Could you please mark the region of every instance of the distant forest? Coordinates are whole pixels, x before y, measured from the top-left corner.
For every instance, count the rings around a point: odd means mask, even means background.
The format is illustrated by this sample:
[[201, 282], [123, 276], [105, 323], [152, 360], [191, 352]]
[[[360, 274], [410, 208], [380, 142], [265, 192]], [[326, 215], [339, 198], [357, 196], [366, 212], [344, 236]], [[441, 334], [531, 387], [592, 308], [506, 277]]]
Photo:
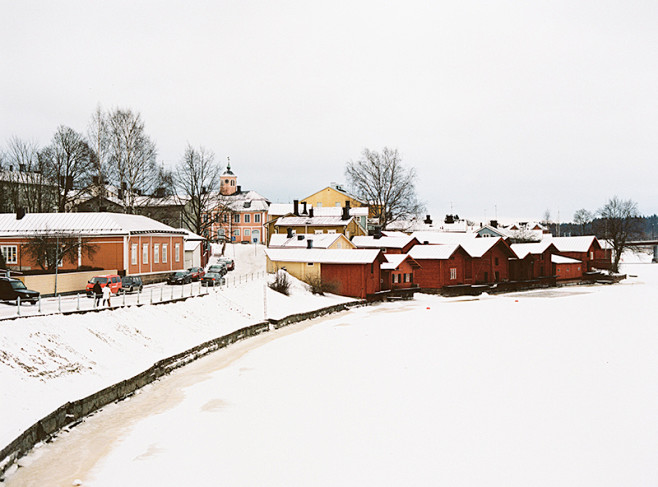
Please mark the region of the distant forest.
[[[565, 223], [559, 224], [559, 233], [558, 230], [558, 224], [554, 223], [550, 223], [550, 231], [555, 236], [567, 236], [594, 235], [599, 238], [603, 238], [605, 229], [602, 220], [595, 218], [593, 221], [583, 225], [572, 223]], [[644, 216], [639, 218], [639, 234], [637, 238], [642, 239], [654, 239], [658, 237], [658, 215], [655, 214], [651, 216]]]

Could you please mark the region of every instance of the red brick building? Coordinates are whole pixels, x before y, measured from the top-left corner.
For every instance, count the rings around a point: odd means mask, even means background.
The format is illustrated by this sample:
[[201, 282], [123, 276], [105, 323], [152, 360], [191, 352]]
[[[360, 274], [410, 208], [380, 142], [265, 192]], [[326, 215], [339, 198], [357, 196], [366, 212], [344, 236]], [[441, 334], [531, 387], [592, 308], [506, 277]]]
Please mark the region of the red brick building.
[[595, 268], [600, 269], [609, 269], [611, 265], [611, 251], [608, 249], [603, 249], [598, 240], [595, 236], [577, 236], [575, 237], [554, 237], [550, 240], [558, 250], [559, 254], [568, 257], [581, 261], [583, 265], [583, 272], [591, 271]]
[[475, 284], [501, 282], [509, 280], [509, 259], [517, 257], [503, 238], [491, 238], [478, 238], [466, 241], [461, 244], [464, 249], [471, 257], [471, 266], [466, 265], [465, 274], [465, 282]]
[[552, 255], [551, 260], [554, 274], [558, 280], [577, 280], [583, 277], [583, 263], [575, 259], [558, 255]]
[[553, 276], [553, 266], [550, 257], [558, 252], [554, 244], [548, 239], [539, 242], [533, 243], [528, 243], [512, 244], [511, 248], [518, 258], [511, 258], [509, 262], [510, 268], [510, 280], [517, 281], [545, 278]]
[[385, 261], [381, 266], [381, 277], [382, 281], [381, 290], [407, 289], [413, 287], [419, 287], [415, 282], [414, 275], [421, 266], [413, 258], [407, 254], [392, 253], [394, 254], [384, 254]]

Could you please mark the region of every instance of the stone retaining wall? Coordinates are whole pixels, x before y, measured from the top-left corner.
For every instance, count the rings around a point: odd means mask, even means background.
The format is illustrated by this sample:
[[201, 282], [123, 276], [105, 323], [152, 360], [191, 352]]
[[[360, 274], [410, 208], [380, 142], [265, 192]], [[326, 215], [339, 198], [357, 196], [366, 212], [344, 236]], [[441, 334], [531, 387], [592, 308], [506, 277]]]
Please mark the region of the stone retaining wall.
[[351, 307], [363, 305], [364, 301], [354, 301], [307, 312], [290, 315], [280, 319], [272, 319], [237, 330], [227, 335], [210, 340], [178, 354], [159, 361], [143, 372], [79, 400], [66, 403], [30, 427], [8, 445], [0, 450], [0, 481], [2, 481], [2, 475], [16, 460], [26, 454], [38, 443], [49, 439], [63, 428], [76, 426], [88, 415], [111, 403], [125, 399], [137, 390], [180, 367], [217, 350], [243, 339], [269, 331], [270, 327], [277, 329], [288, 325], [345, 310]]

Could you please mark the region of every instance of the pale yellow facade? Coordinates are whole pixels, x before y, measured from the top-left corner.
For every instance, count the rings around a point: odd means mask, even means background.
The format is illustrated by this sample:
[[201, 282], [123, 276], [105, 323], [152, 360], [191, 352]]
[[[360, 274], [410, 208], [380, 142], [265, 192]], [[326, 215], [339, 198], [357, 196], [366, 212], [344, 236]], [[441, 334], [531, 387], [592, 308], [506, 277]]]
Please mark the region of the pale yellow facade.
[[357, 247], [352, 242], [345, 237], [345, 235], [341, 234], [339, 238], [328, 247], [330, 249], [354, 249]]
[[280, 269], [285, 269], [289, 274], [298, 279], [304, 281], [312, 279], [319, 279], [321, 276], [321, 263], [290, 262], [283, 262], [273, 261], [267, 256], [266, 266], [267, 265], [267, 273], [273, 273]]
[[275, 227], [275, 233], [286, 233], [288, 228], [292, 228], [293, 232], [297, 234], [331, 233], [341, 234], [348, 238], [355, 236], [367, 235], [366, 231], [353, 219], [345, 226], [316, 226], [310, 225], [302, 226], [280, 227]]
[[365, 206], [362, 202], [351, 197], [329, 186], [301, 200], [301, 203], [305, 202], [314, 208], [323, 207], [344, 207], [346, 201], [350, 201], [350, 207], [360, 207]]

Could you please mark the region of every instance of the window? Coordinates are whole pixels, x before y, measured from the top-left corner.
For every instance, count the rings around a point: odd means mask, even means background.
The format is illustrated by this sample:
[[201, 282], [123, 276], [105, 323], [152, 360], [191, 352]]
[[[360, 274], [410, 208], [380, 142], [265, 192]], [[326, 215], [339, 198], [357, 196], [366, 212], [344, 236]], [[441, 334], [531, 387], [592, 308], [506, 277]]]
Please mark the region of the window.
[[233, 231], [233, 235], [236, 236], [240, 236], [240, 229], [237, 229]]
[[250, 223], [251, 221], [251, 215], [249, 214], [245, 214], [244, 217], [244, 223]]
[[7, 264], [17, 264], [17, 246], [13, 245], [7, 245], [1, 247], [1, 252], [4, 259]]
[[160, 248], [159, 244], [154, 244], [154, 251], [153, 262], [155, 263], [159, 263], [159, 254]]
[[235, 214], [233, 220], [234, 223], [240, 223], [240, 214]]
[[149, 262], [149, 248], [148, 244], [144, 244], [143, 246], [143, 250], [142, 263], [144, 264], [148, 264]]
[[315, 230], [314, 233], [317, 234], [323, 234], [323, 230]]
[[168, 244], [162, 244], [162, 263], [167, 263], [168, 255]]
[[258, 214], [254, 214], [254, 223], [260, 223], [261, 221], [261, 216], [258, 212]]
[[131, 247], [131, 264], [133, 265], [137, 265], [138, 263], [138, 256], [137, 258], [138, 250], [138, 244], [132, 244]]
[[307, 264], [308, 266], [312, 266], [315, 264], [311, 262], [308, 262]]
[[251, 232], [250, 229], [245, 229], [244, 232], [244, 236], [250, 236]]
[[393, 275], [392, 273], [392, 283], [394, 284], [399, 283], [399, 275], [394, 273]]
[[335, 202], [335, 207], [341, 207], [341, 203], [339, 202]]
[[322, 203], [320, 202], [316, 203], [316, 208], [320, 208], [322, 207]]
[[336, 234], [336, 230], [328, 230], [328, 232], [326, 233], [331, 234]]
[[594, 253], [592, 250], [590, 253], [590, 260], [594, 260]]
[[175, 246], [175, 262], [179, 262], [180, 260], [180, 243], [176, 243]]
[[450, 268], [450, 279], [453, 280], [457, 279], [457, 269], [455, 268]]
[[494, 259], [494, 265], [498, 266], [499, 264], [499, 259], [500, 258], [496, 257]]
[[229, 215], [225, 214], [223, 216], [223, 221], [224, 223], [228, 223], [228, 216]]

